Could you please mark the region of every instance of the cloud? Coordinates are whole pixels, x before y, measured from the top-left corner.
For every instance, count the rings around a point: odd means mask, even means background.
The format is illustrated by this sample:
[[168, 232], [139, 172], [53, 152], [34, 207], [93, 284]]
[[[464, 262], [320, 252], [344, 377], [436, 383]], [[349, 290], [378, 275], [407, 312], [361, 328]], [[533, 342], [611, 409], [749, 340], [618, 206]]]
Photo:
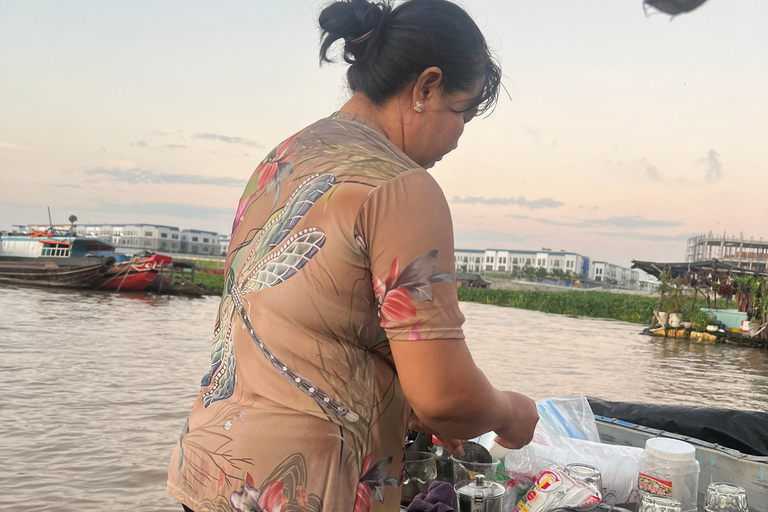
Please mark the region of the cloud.
[[603, 227], [623, 229], [630, 231], [640, 229], [656, 227], [675, 227], [683, 224], [678, 221], [652, 220], [639, 216], [630, 216], [612, 217], [601, 219], [589, 219], [575, 222], [571, 221], [560, 221], [541, 218], [533, 218], [525, 216], [509, 214], [506, 217], [518, 219], [531, 219], [542, 224], [574, 228], [596, 228]]
[[171, 174], [135, 168], [127, 169], [114, 168], [110, 169], [96, 168], [85, 171], [85, 175], [106, 177], [116, 182], [132, 184], [142, 184], [146, 183], [157, 184], [211, 185], [237, 187], [241, 187], [245, 185], [245, 180], [222, 177], [214, 177], [197, 175], [175, 174]]
[[699, 160], [699, 162], [705, 164], [706, 168], [705, 180], [710, 183], [718, 182], [722, 178], [723, 167], [719, 159], [719, 154], [714, 149], [710, 149], [706, 157]]
[[147, 147], [147, 142], [143, 140], [142, 140], [135, 142], [131, 143], [131, 146], [143, 147]]
[[653, 181], [660, 181], [660, 174], [658, 168], [654, 165], [650, 163], [647, 159], [644, 158], [640, 161], [644, 168], [644, 173], [645, 177]]
[[466, 197], [455, 196], [449, 201], [453, 203], [473, 204], [496, 205], [517, 205], [534, 210], [539, 209], [557, 209], [565, 204], [561, 202], [550, 198], [544, 198], [533, 200], [528, 200], [524, 197], [515, 198], [513, 197], [504, 198], [494, 197], [489, 198], [483, 197], [466, 196]]
[[231, 144], [239, 144], [243, 145], [257, 148], [261, 148], [263, 146], [255, 141], [250, 140], [239, 137], [228, 136], [219, 134], [204, 133], [194, 135], [194, 138], [212, 141], [217, 141], [226, 143]]
[[188, 204], [166, 203], [133, 203], [131, 204], [104, 204], [97, 208], [100, 212], [120, 214], [133, 214], [145, 216], [153, 215], [157, 216], [174, 217], [183, 219], [204, 220], [210, 220], [212, 217], [233, 218], [235, 213], [236, 208], [229, 208], [211, 207]]
[[56, 187], [69, 188], [80, 189], [83, 187], [80, 185], [75, 184], [59, 183], [54, 183], [50, 185], [52, 185]]
[[158, 146], [158, 148], [163, 149], [183, 149], [187, 148], [187, 145], [177, 144], [165, 144], [167, 145]]
[[685, 241], [692, 237], [701, 234], [699, 233], [692, 233], [673, 235], [662, 235], [627, 232], [591, 232], [590, 234], [608, 237], [623, 238], [627, 238], [651, 242], [680, 242]]

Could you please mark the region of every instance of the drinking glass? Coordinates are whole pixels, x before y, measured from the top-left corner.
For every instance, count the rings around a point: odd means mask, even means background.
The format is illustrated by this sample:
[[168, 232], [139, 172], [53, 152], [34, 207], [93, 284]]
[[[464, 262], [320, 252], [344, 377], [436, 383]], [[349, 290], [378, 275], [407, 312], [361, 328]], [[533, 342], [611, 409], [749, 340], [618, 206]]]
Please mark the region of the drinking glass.
[[638, 512], [681, 512], [682, 507], [680, 502], [669, 497], [652, 495], [645, 495], [642, 499], [639, 507]]
[[436, 458], [434, 454], [429, 452], [410, 452], [406, 451], [405, 456], [402, 487], [401, 505], [408, 505], [418, 494], [427, 492], [430, 483], [434, 481], [437, 475]]
[[497, 468], [500, 462], [498, 458], [493, 458], [491, 463], [484, 463], [464, 461], [451, 456], [453, 464], [454, 484], [464, 481], [470, 480], [474, 480], [478, 474], [482, 474], [487, 482], [492, 482], [496, 481], [496, 476]]
[[748, 512], [748, 507], [745, 489], [739, 486], [733, 484], [720, 482], [722, 483], [713, 483], [708, 486], [705, 497], [704, 503], [704, 507], [707, 512]]

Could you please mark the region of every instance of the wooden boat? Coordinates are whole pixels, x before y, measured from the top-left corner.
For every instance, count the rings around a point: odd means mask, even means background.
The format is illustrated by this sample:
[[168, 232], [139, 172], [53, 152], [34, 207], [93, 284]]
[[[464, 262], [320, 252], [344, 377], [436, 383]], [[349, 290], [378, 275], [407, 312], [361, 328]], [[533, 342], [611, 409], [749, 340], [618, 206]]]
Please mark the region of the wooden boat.
[[99, 281], [96, 285], [96, 289], [122, 291], [142, 291], [149, 287], [156, 279], [160, 270], [172, 262], [172, 258], [154, 253], [140, 254], [133, 257], [123, 256], [122, 261], [118, 260]]
[[54, 262], [28, 262], [0, 261], [0, 282], [10, 284], [74, 288], [92, 288], [97, 281], [107, 272], [114, 262], [114, 258], [93, 258], [96, 260], [90, 265], [67, 265], [61, 266]]
[[0, 282], [15, 284], [77, 288], [89, 288], [115, 264], [114, 246], [96, 238], [83, 238], [46, 232], [29, 235], [1, 237], [0, 242]]

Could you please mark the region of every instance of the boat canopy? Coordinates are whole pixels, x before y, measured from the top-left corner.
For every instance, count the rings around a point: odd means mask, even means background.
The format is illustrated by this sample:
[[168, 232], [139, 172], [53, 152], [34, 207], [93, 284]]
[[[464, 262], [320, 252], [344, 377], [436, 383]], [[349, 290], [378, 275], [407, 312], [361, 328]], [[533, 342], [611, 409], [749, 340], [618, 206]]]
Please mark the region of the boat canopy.
[[684, 277], [693, 272], [697, 272], [708, 271], [718, 273], [722, 273], [736, 277], [745, 276], [764, 276], [768, 277], [768, 273], [744, 268], [732, 265], [714, 259], [707, 261], [676, 263], [664, 263], [633, 260], [631, 269], [639, 269], [658, 278], [663, 273], [669, 272], [670, 277]]

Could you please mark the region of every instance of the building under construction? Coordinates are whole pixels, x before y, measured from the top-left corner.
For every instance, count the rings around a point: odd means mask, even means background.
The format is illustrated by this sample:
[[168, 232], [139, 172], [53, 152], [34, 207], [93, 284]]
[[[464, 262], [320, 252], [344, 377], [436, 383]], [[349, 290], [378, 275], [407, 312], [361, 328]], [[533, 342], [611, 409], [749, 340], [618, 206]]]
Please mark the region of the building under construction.
[[686, 254], [686, 262], [692, 262], [707, 261], [716, 259], [723, 262], [745, 268], [760, 271], [765, 271], [768, 263], [768, 241], [749, 239], [745, 239], [742, 235], [738, 237], [730, 237], [725, 234], [718, 235], [711, 233], [688, 239]]

